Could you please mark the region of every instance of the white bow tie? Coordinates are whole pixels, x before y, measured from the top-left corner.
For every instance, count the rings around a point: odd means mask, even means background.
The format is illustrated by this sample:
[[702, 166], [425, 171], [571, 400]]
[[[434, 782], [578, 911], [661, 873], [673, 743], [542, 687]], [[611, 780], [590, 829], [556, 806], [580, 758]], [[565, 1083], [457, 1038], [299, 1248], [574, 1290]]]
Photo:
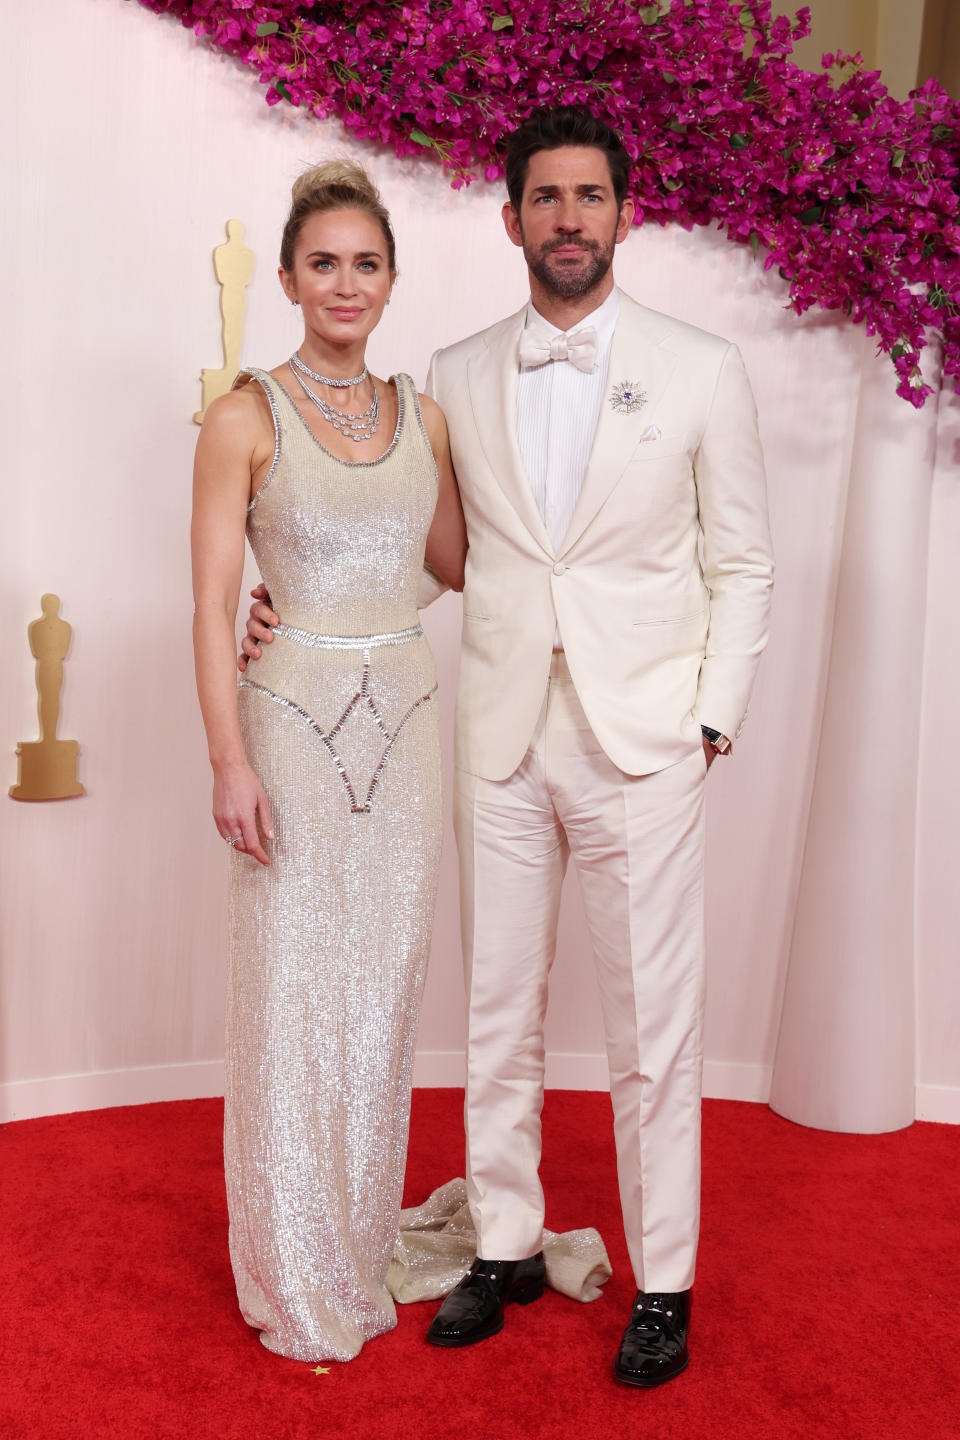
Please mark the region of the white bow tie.
[[567, 360], [582, 372], [590, 372], [594, 367], [598, 345], [596, 329], [590, 325], [571, 334], [561, 333], [552, 336], [534, 324], [525, 328], [521, 334], [518, 356], [521, 368], [536, 368], [552, 361]]

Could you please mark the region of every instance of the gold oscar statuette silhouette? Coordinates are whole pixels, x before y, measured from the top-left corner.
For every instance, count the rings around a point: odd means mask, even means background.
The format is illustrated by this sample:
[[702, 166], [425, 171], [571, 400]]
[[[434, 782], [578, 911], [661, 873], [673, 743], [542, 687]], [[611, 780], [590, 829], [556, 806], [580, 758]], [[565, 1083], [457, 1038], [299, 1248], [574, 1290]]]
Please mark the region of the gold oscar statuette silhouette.
[[64, 799], [84, 795], [84, 787], [76, 778], [78, 741], [57, 739], [64, 660], [69, 649], [72, 628], [59, 614], [61, 600], [55, 594], [44, 594], [41, 600], [42, 617], [32, 622], [28, 628], [29, 645], [36, 662], [36, 679], [40, 736], [38, 741], [18, 743], [18, 783], [10, 788], [9, 794], [16, 800], [35, 801]]
[[196, 423], [202, 423], [207, 407], [217, 398], [229, 390], [239, 370], [246, 300], [245, 290], [252, 278], [255, 262], [255, 253], [242, 243], [243, 225], [237, 218], [226, 221], [227, 242], [213, 249], [214, 272], [221, 288], [220, 301], [224, 363], [221, 369], [203, 369], [201, 373], [202, 389], [202, 407], [193, 417]]

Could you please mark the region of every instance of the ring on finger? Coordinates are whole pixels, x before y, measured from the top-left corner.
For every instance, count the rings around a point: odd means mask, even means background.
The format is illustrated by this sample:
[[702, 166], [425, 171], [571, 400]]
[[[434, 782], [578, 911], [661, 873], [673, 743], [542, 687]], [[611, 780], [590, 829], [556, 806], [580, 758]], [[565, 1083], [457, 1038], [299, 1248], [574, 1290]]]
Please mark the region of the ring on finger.
[[236, 836], [225, 836], [226, 843], [232, 848], [234, 848], [243, 841], [243, 837], [242, 833]]

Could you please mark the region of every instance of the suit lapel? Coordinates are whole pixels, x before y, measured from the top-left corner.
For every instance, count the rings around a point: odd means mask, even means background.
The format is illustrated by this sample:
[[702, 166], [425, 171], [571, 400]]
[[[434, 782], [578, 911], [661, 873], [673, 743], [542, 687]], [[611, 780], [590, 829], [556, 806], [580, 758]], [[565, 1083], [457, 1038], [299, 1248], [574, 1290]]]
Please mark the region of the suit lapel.
[[486, 339], [486, 350], [470, 362], [467, 373], [467, 384], [476, 427], [485, 457], [498, 483], [537, 543], [550, 555], [555, 552], [535, 501], [519, 450], [516, 425], [517, 389], [517, 347], [526, 312], [525, 308], [501, 323]]
[[[655, 422], [657, 408], [677, 366], [677, 358], [658, 342], [668, 333], [659, 317], [638, 304], [621, 292], [621, 309], [612, 341], [607, 384], [596, 433], [581, 492], [560, 550], [561, 555], [571, 549], [598, 512], [622, 476], [640, 442], [640, 437], [649, 425]], [[608, 399], [614, 386], [626, 382], [634, 383], [646, 394], [646, 402], [637, 410], [626, 414], [614, 411]]]

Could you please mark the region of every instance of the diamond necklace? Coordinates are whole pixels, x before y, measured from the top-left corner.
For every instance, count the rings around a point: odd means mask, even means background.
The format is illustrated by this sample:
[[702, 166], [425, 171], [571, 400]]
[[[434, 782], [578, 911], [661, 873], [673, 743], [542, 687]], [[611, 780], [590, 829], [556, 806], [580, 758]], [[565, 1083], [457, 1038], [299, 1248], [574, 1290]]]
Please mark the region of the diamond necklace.
[[373, 391], [373, 400], [365, 411], [352, 413], [339, 410], [317, 396], [305, 383], [295, 368], [293, 373], [305, 394], [320, 411], [324, 419], [339, 433], [357, 443], [372, 438], [377, 429], [379, 420], [379, 401], [375, 383], [371, 380]]
[[328, 377], [312, 370], [300, 358], [299, 353], [295, 352], [290, 358], [290, 365], [315, 381], [334, 388], [347, 388], [361, 383], [367, 377], [368, 371], [366, 365], [358, 376], [344, 379]]

